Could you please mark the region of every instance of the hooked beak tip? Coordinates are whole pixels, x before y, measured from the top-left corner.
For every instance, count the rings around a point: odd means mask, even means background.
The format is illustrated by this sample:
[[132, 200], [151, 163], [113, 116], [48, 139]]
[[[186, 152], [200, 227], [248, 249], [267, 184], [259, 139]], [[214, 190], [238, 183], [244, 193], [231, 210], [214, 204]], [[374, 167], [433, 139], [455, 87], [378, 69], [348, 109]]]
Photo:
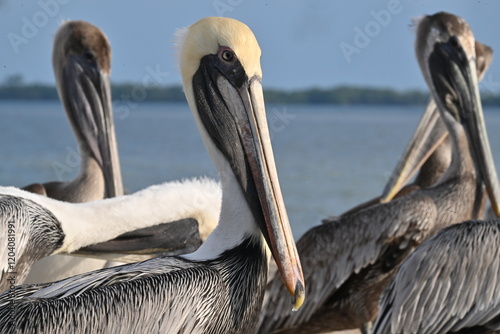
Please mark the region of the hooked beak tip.
[[494, 203], [492, 201], [491, 206], [492, 204], [492, 208], [496, 215], [496, 217], [500, 217], [500, 207]]
[[394, 196], [388, 196], [380, 198], [379, 202], [382, 204], [388, 203], [388, 202], [392, 199], [390, 198]]
[[401, 187], [398, 181], [398, 183], [392, 186], [392, 188], [387, 191], [384, 191], [385, 195], [386, 196], [382, 195], [383, 196], [379, 199], [379, 203], [384, 204], [390, 202], [396, 195], [397, 194]]
[[303, 303], [305, 299], [305, 291], [304, 284], [300, 281], [296, 282], [295, 291], [292, 301], [293, 307], [293, 311], [297, 311], [301, 306]]

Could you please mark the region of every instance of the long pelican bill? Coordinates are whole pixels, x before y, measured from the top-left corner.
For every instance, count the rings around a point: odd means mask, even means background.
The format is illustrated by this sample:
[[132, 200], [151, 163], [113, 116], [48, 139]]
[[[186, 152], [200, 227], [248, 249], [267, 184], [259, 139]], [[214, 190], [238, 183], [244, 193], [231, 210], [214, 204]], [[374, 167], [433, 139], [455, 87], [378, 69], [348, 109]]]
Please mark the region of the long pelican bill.
[[82, 54], [69, 54], [62, 68], [62, 80], [65, 84], [60, 86], [61, 99], [64, 103], [76, 132], [80, 134], [80, 138], [88, 143], [90, 153], [97, 161], [101, 167], [106, 181], [105, 196], [108, 198], [123, 194], [123, 188], [119, 162], [117, 144], [115, 135], [111, 101], [111, 94], [108, 74], [102, 72], [96, 60], [89, 50]]
[[472, 116], [468, 120], [467, 124], [471, 135], [474, 148], [473, 150], [476, 154], [476, 160], [484, 183], [493, 209], [498, 217], [500, 217], [500, 190], [494, 162], [487, 134], [478, 86], [478, 81], [476, 72], [475, 61], [471, 65], [469, 62], [469, 71], [466, 71], [465, 78], [470, 90], [472, 91], [472, 96], [469, 94], [466, 95], [472, 99], [472, 110], [477, 110], [477, 113], [471, 112]]
[[172, 256], [189, 253], [194, 251], [203, 243], [199, 233], [198, 222], [193, 219], [188, 218], [172, 222], [167, 222], [157, 225], [140, 229], [123, 234], [114, 239], [82, 248], [76, 251], [71, 253], [71, 255], [130, 263], [149, 259], [161, 256]]
[[304, 280], [299, 259], [281, 192], [269, 135], [261, 83], [259, 78], [255, 77], [250, 81], [249, 88], [240, 90], [240, 95], [246, 108], [251, 111], [251, 118], [242, 117], [239, 121], [244, 132], [252, 133], [253, 143], [243, 139], [248, 161], [253, 175], [267, 226], [267, 233], [264, 234], [272, 251], [284, 282], [290, 293], [294, 295], [294, 309], [298, 309], [303, 303], [305, 296]]
[[380, 202], [385, 203], [391, 201], [401, 189], [404, 185], [408, 183], [411, 178], [448, 135], [446, 127], [440, 119], [440, 115], [434, 100], [430, 99], [426, 109], [411, 139], [390, 178], [381, 197]]
[[239, 183], [252, 213], [271, 250], [280, 271], [284, 283], [293, 298], [294, 309], [300, 308], [305, 296], [304, 281], [300, 262], [291, 231], [280, 188], [268, 130], [260, 76], [256, 74], [249, 78], [231, 49], [221, 45], [218, 53], [201, 58], [199, 69], [193, 76], [193, 90], [200, 119], [212, 140], [228, 161], [231, 169], [228, 173], [221, 171], [221, 178], [235, 176]]
[[477, 171], [485, 185], [493, 209], [498, 217], [500, 214], [500, 189], [493, 159], [487, 135], [478, 85], [478, 80], [475, 57], [468, 59], [463, 48], [455, 37], [451, 36], [448, 41], [435, 43], [434, 48], [429, 58], [430, 76], [435, 88], [434, 93], [444, 109], [448, 111], [463, 124], [469, 139], [471, 153], [473, 156]]

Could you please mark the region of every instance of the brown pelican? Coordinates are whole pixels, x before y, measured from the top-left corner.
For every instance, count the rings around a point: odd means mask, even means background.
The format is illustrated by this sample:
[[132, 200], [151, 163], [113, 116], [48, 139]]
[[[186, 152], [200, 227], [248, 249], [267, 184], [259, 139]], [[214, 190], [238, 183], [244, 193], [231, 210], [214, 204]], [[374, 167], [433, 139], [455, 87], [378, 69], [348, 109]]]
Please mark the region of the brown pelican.
[[[280, 288], [274, 279], [270, 284], [268, 299], [261, 316], [259, 333], [313, 333], [363, 327], [367, 330], [367, 324], [376, 316], [379, 296], [395, 273], [399, 265], [416, 246], [446, 226], [477, 216], [478, 194], [482, 194], [484, 182], [494, 208], [498, 208], [498, 188], [497, 179], [486, 135], [478, 89], [473, 35], [465, 21], [447, 13], [439, 13], [433, 18], [437, 22], [426, 36], [420, 28], [416, 45], [416, 54], [439, 110], [449, 132], [452, 149], [450, 166], [434, 186], [412, 191], [407, 195], [384, 204], [371, 206], [348, 215], [344, 215], [334, 222], [318, 226], [308, 231], [297, 243], [306, 280], [310, 282], [306, 291], [308, 297], [302, 309], [291, 314], [282, 311], [285, 304], [279, 294]], [[435, 43], [432, 38], [443, 38]], [[419, 156], [418, 152], [409, 156]], [[422, 135], [423, 143], [427, 139]]]
[[[25, 333], [254, 333], [266, 283], [268, 254], [267, 242], [277, 263], [288, 292], [293, 295], [294, 308], [298, 308], [304, 300], [304, 282], [280, 189], [267, 126], [261, 82], [260, 49], [254, 35], [248, 27], [236, 20], [225, 18], [205, 18], [179, 33], [180, 64], [184, 90], [204, 142], [221, 177], [222, 195], [221, 213], [218, 226], [198, 250], [188, 256], [156, 258], [148, 261], [96, 271], [50, 284], [35, 286], [22, 286], [0, 296], [0, 333], [13, 329]], [[15, 312], [11, 313], [11, 302], [15, 297]]]
[[[380, 313], [374, 327], [374, 333], [496, 333], [500, 330], [498, 304], [497, 282], [499, 270], [498, 251], [499, 221], [482, 222], [478, 221], [470, 221], [449, 227], [420, 246], [403, 264], [381, 300]], [[435, 87], [432, 94], [441, 98], [443, 113], [457, 114], [461, 117], [475, 118], [475, 114], [470, 112], [479, 106], [468, 103], [466, 109], [456, 103], [457, 99], [470, 99], [470, 96], [478, 96], [477, 88], [469, 96], [452, 95], [457, 87], [468, 87], [477, 85], [472, 78], [474, 70], [470, 64], [474, 54], [465, 40], [455, 36], [458, 29], [469, 29], [464, 20], [459, 20], [452, 26], [443, 26], [441, 13], [431, 16], [426, 16], [418, 23], [417, 36], [428, 37], [416, 45], [428, 55], [428, 59], [421, 59], [420, 65], [427, 82]], [[498, 217], [498, 207], [494, 201], [491, 205]], [[473, 121], [482, 122], [481, 117]]]
[[431, 333], [435, 334], [446, 333], [474, 333], [491, 334], [500, 332], [499, 288], [500, 266], [500, 219], [488, 221], [469, 221], [454, 225], [444, 229], [418, 247], [401, 266], [393, 280], [381, 298], [380, 313], [374, 325], [373, 334], [388, 333]]
[[[435, 102], [431, 99], [428, 104], [414, 135], [395, 169], [383, 195], [372, 199], [358, 205], [342, 214], [343, 215], [350, 214], [372, 205], [389, 202], [392, 199], [406, 195], [412, 191], [422, 188], [429, 187], [436, 183], [449, 166], [451, 159], [451, 145], [448, 136], [448, 131], [440, 116]], [[481, 81], [490, 65], [493, 57], [493, 50], [488, 46], [475, 40], [476, 60], [477, 72], [479, 77], [478, 80]], [[422, 144], [417, 136], [425, 134], [425, 129], [420, 129], [423, 127], [432, 132], [427, 136], [428, 141]], [[339, 218], [334, 216], [325, 219], [321, 222], [328, 223]], [[415, 179], [412, 183], [407, 184], [419, 168], [419, 172]], [[410, 159], [409, 154], [415, 154], [420, 153], [420, 158]], [[416, 143], [421, 143], [418, 150], [411, 147]], [[408, 161], [415, 161], [413, 165], [408, 165]]]
[[[447, 129], [442, 119], [439, 115], [438, 108], [432, 98], [426, 109], [414, 136], [411, 140], [397, 166], [393, 174], [400, 177], [393, 177], [387, 185], [383, 195], [379, 199], [379, 203], [386, 203], [394, 197], [398, 197], [403, 196], [414, 190], [431, 186], [435, 184], [449, 167], [451, 160], [451, 145]], [[491, 63], [493, 52], [490, 47], [475, 40], [476, 62], [478, 81], [482, 80]], [[412, 176], [422, 163], [422, 167], [414, 182], [402, 187]], [[413, 165], [408, 164], [409, 161], [414, 161], [421, 162]], [[419, 134], [428, 140], [423, 141], [419, 138]], [[419, 147], [412, 147], [416, 143], [420, 143]], [[411, 158], [410, 154], [415, 154], [417, 158]], [[430, 130], [430, 135], [425, 132]], [[428, 159], [426, 157], [430, 155]]]
[[[75, 203], [86, 202], [123, 195], [123, 188], [116, 140], [115, 136], [109, 79], [111, 68], [111, 49], [106, 35], [97, 27], [85, 21], [69, 21], [62, 24], [55, 36], [53, 47], [52, 60], [58, 93], [65, 109], [78, 143], [81, 160], [80, 172], [74, 180], [67, 182], [51, 182], [26, 186], [24, 189], [64, 201]], [[50, 282], [81, 273], [102, 268], [108, 263], [104, 260], [80, 258], [59, 255], [45, 258], [34, 264], [26, 281], [32, 283]]]
[[[193, 179], [180, 182], [175, 181], [149, 187], [136, 193], [103, 200], [84, 203], [71, 203], [60, 201], [12, 187], [0, 187], [0, 246], [5, 249], [16, 247], [11, 251], [0, 254], [0, 292], [6, 290], [13, 283], [22, 284], [34, 262], [51, 254], [68, 254], [90, 245], [95, 245], [85, 249], [82, 253], [91, 256], [112, 260], [132, 261], [151, 257], [165, 250], [176, 253], [181, 252], [186, 253], [198, 246], [217, 225], [220, 209], [221, 190], [218, 183], [210, 179]], [[14, 273], [15, 277], [13, 281], [6, 280]], [[124, 234], [128, 234], [116, 240], [108, 241]], [[188, 218], [192, 219], [194, 223], [182, 221]], [[174, 232], [175, 238], [166, 238]], [[79, 259], [67, 256], [75, 262]], [[191, 236], [194, 240], [184, 240]], [[160, 240], [153, 238], [157, 235]]]
[[[392, 177], [386, 187], [387, 191], [381, 196], [374, 198], [356, 206], [345, 212], [343, 215], [352, 213], [373, 205], [387, 202], [394, 198], [401, 197], [417, 189], [429, 187], [436, 183], [449, 166], [451, 159], [451, 145], [448, 135], [447, 129], [440, 116], [435, 102], [432, 99], [428, 104], [413, 138], [410, 141], [395, 170], [392, 175], [399, 175], [398, 178]], [[493, 50], [488, 46], [475, 40], [476, 60], [477, 72], [481, 81], [490, 65], [493, 57]], [[420, 134], [425, 134], [425, 130], [420, 127], [425, 127], [431, 132], [427, 137], [428, 141], [421, 144], [420, 148], [416, 150], [411, 147], [420, 142], [420, 138], [414, 137]], [[420, 153], [420, 159], [410, 159], [409, 154], [413, 154]], [[414, 181], [408, 184], [407, 183], [413, 176], [420, 167], [419, 172]], [[325, 223], [338, 219], [338, 217], [330, 217], [322, 221]], [[414, 165], [408, 165], [408, 161], [415, 161]], [[390, 190], [393, 193], [386, 193]]]
[[85, 21], [69, 21], [62, 24], [56, 33], [53, 48], [52, 60], [58, 93], [77, 139], [81, 161], [81, 167], [79, 175], [73, 180], [69, 182], [51, 182], [26, 186], [26, 190], [31, 190], [59, 200], [76, 203], [85, 202], [122, 195], [123, 190], [113, 118], [109, 78], [110, 73], [111, 50], [107, 37], [99, 28]]

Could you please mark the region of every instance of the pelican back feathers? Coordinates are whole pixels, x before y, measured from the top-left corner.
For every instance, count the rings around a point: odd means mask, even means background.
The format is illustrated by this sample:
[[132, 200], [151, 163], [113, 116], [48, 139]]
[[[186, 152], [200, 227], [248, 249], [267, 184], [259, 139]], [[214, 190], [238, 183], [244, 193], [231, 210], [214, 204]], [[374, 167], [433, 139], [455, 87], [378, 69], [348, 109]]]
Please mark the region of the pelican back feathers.
[[500, 330], [500, 246], [500, 220], [491, 221], [469, 221], [451, 226], [441, 231], [421, 245], [402, 265], [380, 301], [380, 314], [374, 326], [373, 334], [392, 333], [434, 333], [467, 332], [474, 332], [488, 333]]

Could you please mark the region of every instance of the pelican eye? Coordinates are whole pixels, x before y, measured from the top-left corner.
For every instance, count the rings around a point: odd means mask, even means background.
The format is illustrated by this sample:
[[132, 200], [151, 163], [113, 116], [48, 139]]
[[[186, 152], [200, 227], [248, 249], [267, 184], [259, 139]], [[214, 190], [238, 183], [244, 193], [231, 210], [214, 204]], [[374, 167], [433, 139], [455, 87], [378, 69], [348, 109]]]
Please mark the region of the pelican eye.
[[451, 38], [450, 36], [450, 43], [453, 47], [458, 48], [459, 46], [459, 42], [457, 37], [456, 36], [452, 36]]
[[233, 52], [227, 49], [222, 51], [221, 56], [224, 61], [231, 62], [234, 60], [235, 56]]

